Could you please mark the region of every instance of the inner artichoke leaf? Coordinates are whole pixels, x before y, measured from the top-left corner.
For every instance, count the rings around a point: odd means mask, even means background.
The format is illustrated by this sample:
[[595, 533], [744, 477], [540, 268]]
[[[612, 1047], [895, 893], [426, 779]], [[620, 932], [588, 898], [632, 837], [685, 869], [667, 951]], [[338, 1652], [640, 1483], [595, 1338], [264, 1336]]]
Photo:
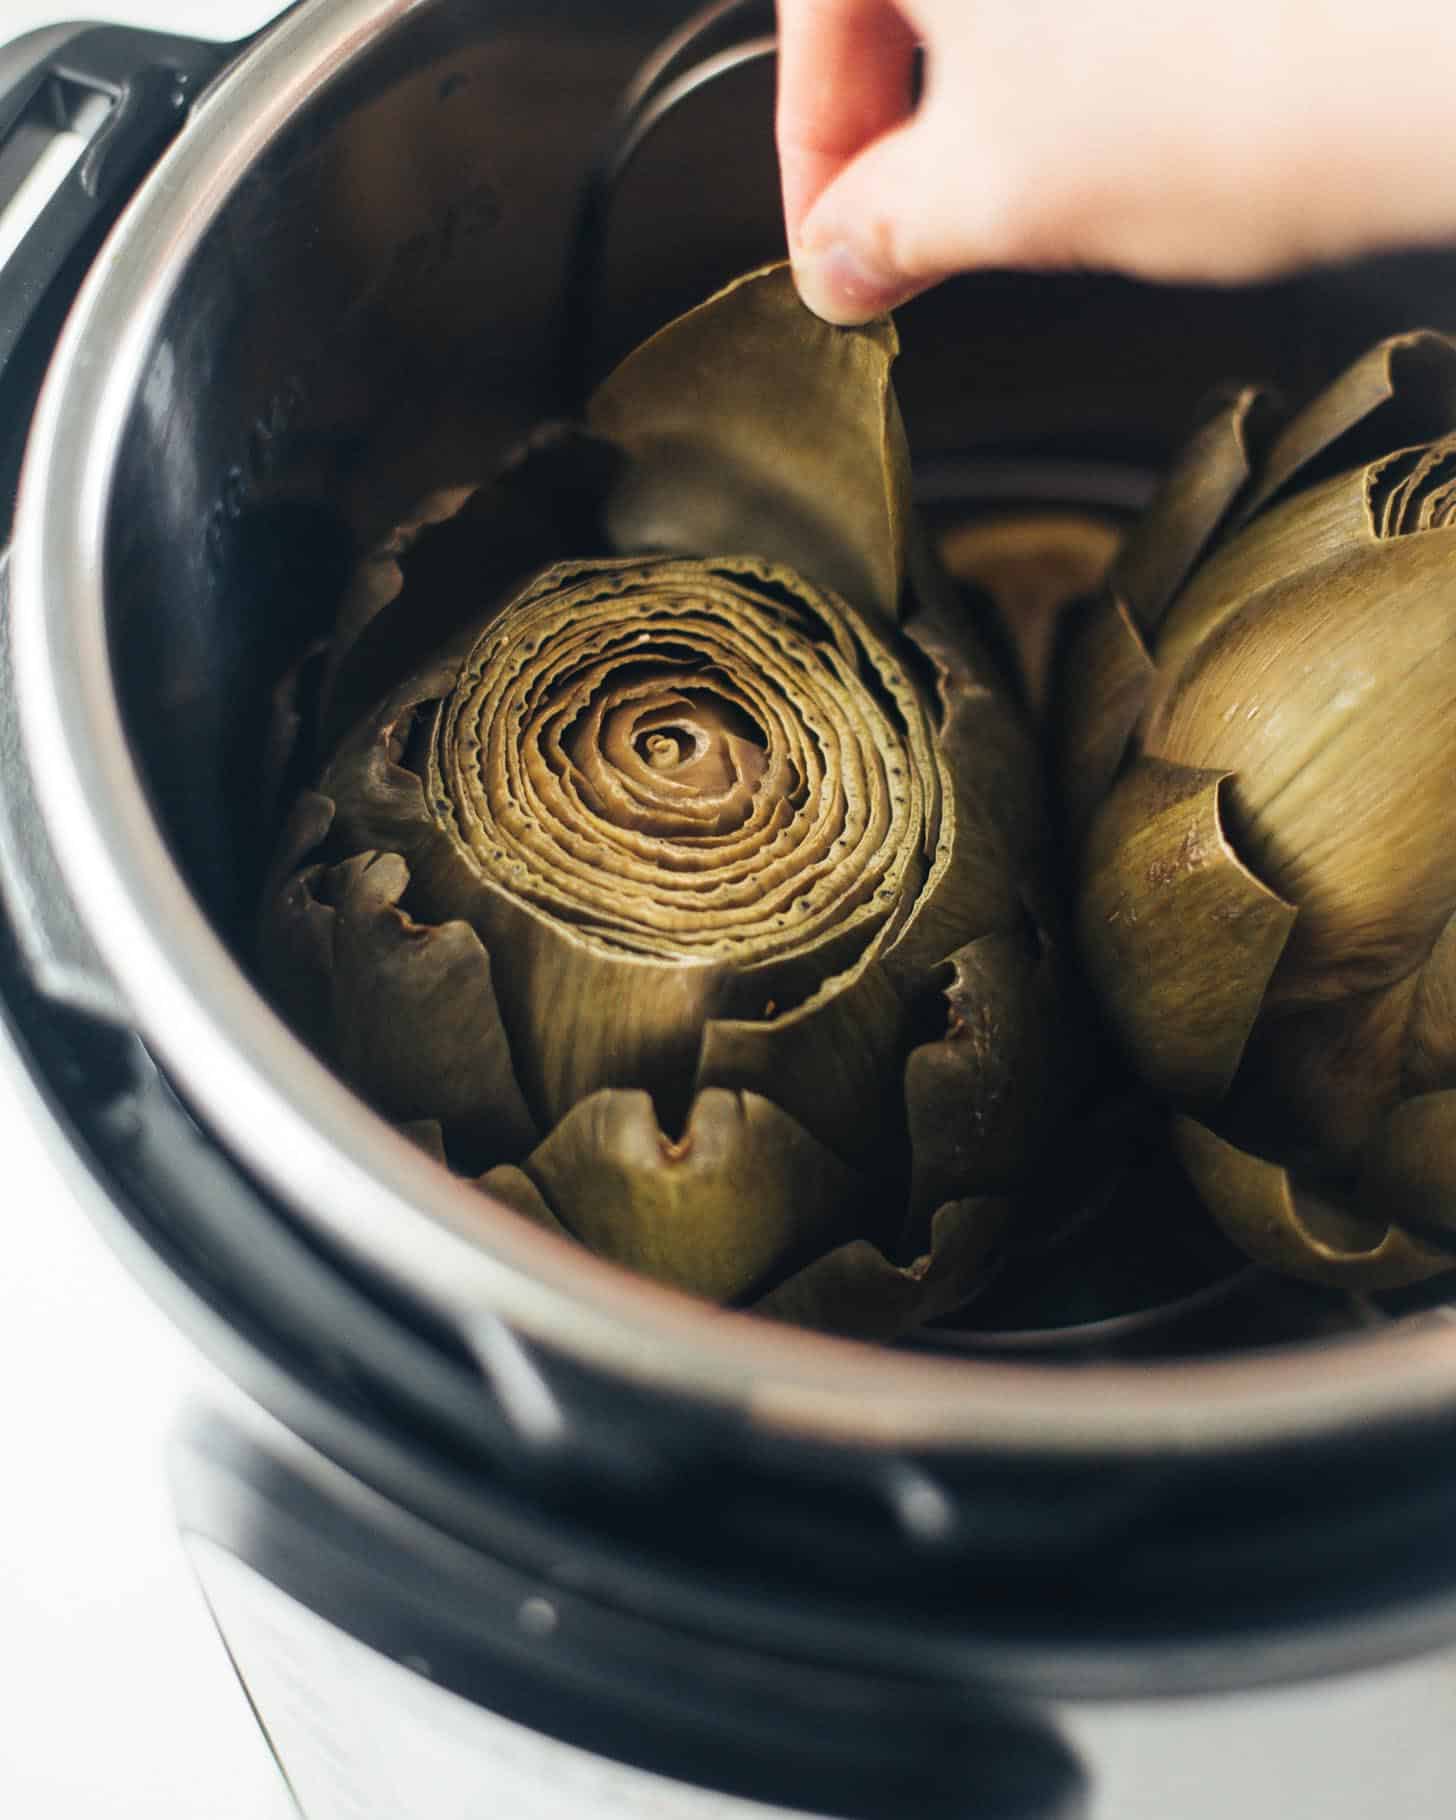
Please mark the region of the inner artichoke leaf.
[[1290, 420], [1271, 444], [1252, 490], [1240, 506], [1240, 519], [1250, 519], [1307, 469], [1332, 465], [1352, 466], [1375, 459], [1390, 449], [1430, 440], [1456, 429], [1456, 344], [1438, 331], [1418, 330], [1383, 340], [1365, 352]]
[[1405, 1222], [1428, 1233], [1434, 1242], [1449, 1234], [1450, 1251], [1433, 1250], [1437, 1268], [1456, 1268], [1456, 1090], [1420, 1094], [1394, 1107], [1368, 1149], [1355, 1203], [1370, 1215]]
[[1256, 1262], [1304, 1281], [1347, 1289], [1390, 1289], [1417, 1282], [1452, 1266], [1453, 1258], [1414, 1239], [1383, 1217], [1370, 1218], [1336, 1205], [1318, 1193], [1298, 1188], [1286, 1169], [1231, 1144], [1192, 1118], [1178, 1117], [1173, 1126], [1174, 1146], [1202, 1202], [1227, 1235]]
[[1274, 969], [1295, 925], [1297, 912], [1249, 871], [1226, 836], [1220, 802], [1228, 775], [1139, 757], [1118, 782], [1091, 827], [1077, 912], [1079, 939], [1090, 979], [1118, 1037], [1150, 1086], [1178, 1101], [1195, 1104], [1220, 1099], [1233, 1079]]
[[905, 1068], [905, 1097], [912, 1157], [911, 1220], [926, 1220], [947, 1200], [1012, 1188], [1024, 1177], [1056, 1109], [1056, 992], [1041, 950], [1020, 933], [987, 935], [952, 954], [947, 965], [952, 976], [943, 993], [948, 1017], [945, 1036], [912, 1049]]
[[743, 550], [792, 567], [872, 615], [899, 616], [910, 505], [909, 457], [889, 373], [899, 341], [888, 317], [854, 329], [830, 328], [800, 303], [786, 263], [749, 273], [667, 326], [625, 358], [588, 401], [587, 426], [622, 451], [627, 463], [607, 507], [607, 524], [616, 549], [704, 556]]
[[1375, 549], [1379, 529], [1371, 511], [1371, 470], [1349, 470], [1277, 504], [1214, 551], [1190, 581], [1164, 620], [1154, 649], [1160, 673], [1172, 681], [1197, 649], [1254, 599], [1284, 582], [1298, 580], [1314, 594], [1320, 589], [1319, 571], [1327, 564], [1343, 565], [1358, 551]]
[[756, 1313], [769, 1318], [846, 1337], [881, 1343], [896, 1340], [919, 1326], [955, 1312], [975, 1294], [983, 1279], [986, 1262], [1010, 1216], [1010, 1202], [990, 1197], [949, 1202], [933, 1216], [930, 1249], [905, 1266], [897, 1265], [868, 1240], [856, 1239], [829, 1251], [794, 1273], [752, 1305]]
[[1155, 633], [1168, 607], [1248, 481], [1255, 462], [1273, 428], [1277, 410], [1270, 394], [1254, 386], [1215, 394], [1205, 403], [1201, 420], [1165, 474], [1151, 503], [1125, 538], [1108, 574], [1107, 588], [1127, 605], [1130, 616], [1146, 635]]
[[[650, 1095], [636, 1090], [602, 1091], [575, 1106], [522, 1165], [544, 1202], [567, 1230], [598, 1254], [673, 1286], [722, 1302], [746, 1294], [785, 1258], [853, 1231], [865, 1184], [780, 1108], [761, 1095], [708, 1089], [695, 1096], [680, 1136], [670, 1136], [661, 1129]], [[512, 1185], [494, 1174], [483, 1185], [510, 1201]]]
[[[323, 1047], [348, 1081], [384, 1115], [400, 1122], [436, 1120], [499, 1156], [520, 1155], [538, 1135], [515, 1078], [511, 1053], [497, 1004], [489, 956], [473, 930], [461, 921], [434, 927], [418, 923], [399, 906], [409, 882], [409, 868], [398, 854], [364, 853], [332, 868], [315, 868], [295, 880], [275, 917], [273, 950], [323, 974], [312, 986], [317, 1023], [328, 1023]], [[318, 937], [325, 928], [330, 938], [327, 952]]]
[[1104, 591], [1069, 625], [1055, 663], [1053, 730], [1056, 736], [1055, 765], [1068, 832], [1074, 848], [1080, 846], [1096, 808], [1103, 801], [1126, 756], [1129, 741], [1154, 688], [1156, 673], [1141, 632], [1121, 599]]

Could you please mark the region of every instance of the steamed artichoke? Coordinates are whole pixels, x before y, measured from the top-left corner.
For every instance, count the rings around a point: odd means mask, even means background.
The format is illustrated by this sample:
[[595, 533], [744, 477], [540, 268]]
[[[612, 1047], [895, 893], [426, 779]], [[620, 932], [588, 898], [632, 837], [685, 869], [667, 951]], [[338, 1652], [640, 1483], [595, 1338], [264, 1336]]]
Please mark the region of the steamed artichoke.
[[1062, 779], [1080, 855], [1078, 933], [1091, 980], [1137, 1073], [1180, 1107], [1175, 1140], [1191, 1179], [1224, 1229], [1256, 1259], [1317, 1283], [1390, 1288], [1456, 1266], [1456, 827], [1450, 799], [1456, 739], [1456, 346], [1437, 334], [1415, 333], [1380, 344], [1288, 422], [1254, 389], [1216, 401], [1111, 570], [1107, 588], [1064, 652]]
[[625, 361], [592, 398], [585, 427], [543, 432], [493, 481], [433, 498], [361, 565], [326, 655], [318, 712], [321, 769], [290, 815], [262, 922], [261, 971], [295, 1026], [368, 1100], [500, 1203], [677, 1288], [815, 1325], [884, 1338], [959, 1305], [971, 1290], [1052, 1111], [1059, 1070], [1053, 958], [1038, 905], [1038, 776], [1026, 735], [958, 607], [942, 597], [911, 518], [904, 437], [889, 380], [894, 329], [830, 330], [800, 307], [784, 267], [753, 274], [669, 326]]

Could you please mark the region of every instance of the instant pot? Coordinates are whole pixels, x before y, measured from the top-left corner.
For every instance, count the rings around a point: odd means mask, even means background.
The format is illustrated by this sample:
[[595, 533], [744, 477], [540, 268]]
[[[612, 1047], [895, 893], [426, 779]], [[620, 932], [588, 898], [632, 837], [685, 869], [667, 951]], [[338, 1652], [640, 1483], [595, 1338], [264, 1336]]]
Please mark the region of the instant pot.
[[[1282, 1287], [1247, 1269], [1129, 1299], [1109, 1317], [876, 1350], [713, 1309], [617, 1272], [458, 1184], [347, 1091], [272, 1012], [251, 979], [250, 930], [271, 835], [255, 776], [273, 683], [329, 618], [356, 553], [432, 486], [480, 474], [661, 321], [782, 247], [771, 139], [773, 15], [759, 0], [692, 10], [672, 0], [304, 0], [249, 43], [224, 48], [110, 27], [60, 27], [0, 52], [0, 196], [43, 127], [71, 122], [89, 143], [0, 276], [0, 478], [18, 498], [0, 575], [0, 980], [7, 1061], [28, 1076], [108, 1235], [229, 1386], [179, 1423], [172, 1462], [178, 1522], [224, 1643], [306, 1820], [1112, 1820], [1437, 1813], [1456, 1757], [1456, 1327], [1440, 1294], [1378, 1300]], [[1156, 290], [1105, 277], [988, 275], [946, 286], [902, 312], [899, 384], [926, 511], [980, 512], [1014, 501], [1135, 510], [1209, 384], [1238, 373], [1304, 393], [1379, 335], [1424, 323], [1456, 329], [1456, 255], [1386, 258], [1255, 290]]]

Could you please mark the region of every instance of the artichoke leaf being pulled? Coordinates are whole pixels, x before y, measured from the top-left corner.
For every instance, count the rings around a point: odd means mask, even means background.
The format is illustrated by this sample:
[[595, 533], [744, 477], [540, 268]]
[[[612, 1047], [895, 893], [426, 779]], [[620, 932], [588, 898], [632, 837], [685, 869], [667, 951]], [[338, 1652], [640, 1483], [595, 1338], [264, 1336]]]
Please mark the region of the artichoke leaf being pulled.
[[[1239, 467], [1195, 438], [1178, 467], [1193, 482], [1202, 469], [1223, 511], [1198, 528], [1197, 551], [1168, 598], [1138, 625], [1110, 591], [1065, 676], [1064, 786], [1080, 836], [1078, 934], [1090, 975], [1132, 1067], [1183, 1110], [1176, 1139], [1192, 1180], [1224, 1229], [1261, 1263], [1320, 1283], [1388, 1288], [1456, 1267], [1456, 1154], [1448, 1103], [1456, 1087], [1456, 941], [1456, 835], [1448, 800], [1456, 743], [1456, 345], [1424, 330], [1374, 348], [1265, 443], [1252, 443], [1246, 485], [1229, 487]], [[1082, 765], [1098, 755], [1092, 787]]]
[[493, 480], [434, 496], [366, 558], [342, 611], [321, 723], [318, 780], [281, 846], [263, 922], [263, 972], [304, 1035], [371, 1101], [500, 1205], [678, 1289], [864, 1337], [889, 1338], [966, 1300], [1057, 1108], [1055, 975], [1027, 958], [1052, 949], [1038, 924], [1040, 788], [1032, 745], [977, 637], [905, 581], [914, 540], [903, 432], [889, 379], [894, 327], [832, 330], [801, 308], [785, 266], [751, 274], [651, 339], [605, 381], [578, 427], [546, 429]]

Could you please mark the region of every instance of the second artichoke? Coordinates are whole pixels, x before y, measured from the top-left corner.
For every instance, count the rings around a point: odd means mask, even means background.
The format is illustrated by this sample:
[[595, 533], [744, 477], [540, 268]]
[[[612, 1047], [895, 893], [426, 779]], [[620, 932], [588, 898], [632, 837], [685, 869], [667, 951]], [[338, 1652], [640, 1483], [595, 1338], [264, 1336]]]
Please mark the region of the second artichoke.
[[1216, 402], [1113, 567], [1107, 589], [1066, 652], [1063, 778], [1081, 858], [1079, 937], [1092, 980], [1137, 1073], [1183, 1110], [1174, 1131], [1187, 1170], [1224, 1229], [1258, 1260], [1315, 1282], [1389, 1288], [1456, 1267], [1456, 831], [1450, 806], [1456, 726], [1456, 345], [1418, 332], [1378, 345], [1288, 423], [1252, 388]]

